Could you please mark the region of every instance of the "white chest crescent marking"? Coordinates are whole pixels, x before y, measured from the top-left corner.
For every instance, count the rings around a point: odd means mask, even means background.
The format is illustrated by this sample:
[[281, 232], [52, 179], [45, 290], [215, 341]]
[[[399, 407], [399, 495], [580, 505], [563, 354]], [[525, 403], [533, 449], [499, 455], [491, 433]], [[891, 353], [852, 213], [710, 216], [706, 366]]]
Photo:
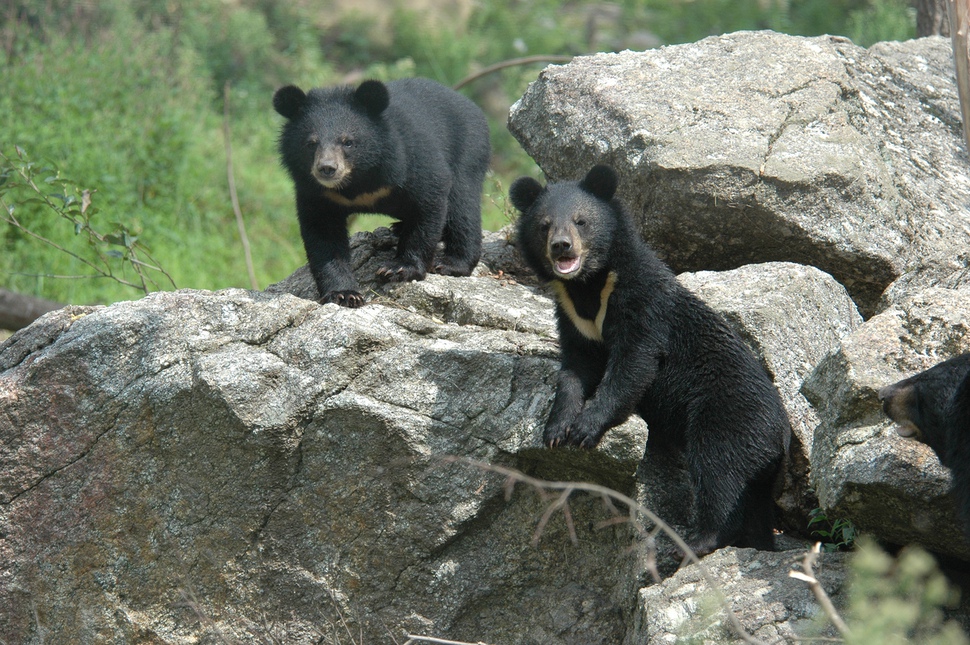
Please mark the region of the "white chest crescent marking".
[[383, 199], [389, 196], [392, 190], [391, 186], [385, 186], [375, 191], [367, 193], [363, 193], [351, 199], [347, 198], [334, 190], [326, 189], [323, 192], [324, 196], [331, 201], [348, 208], [369, 208], [374, 206]]
[[579, 315], [571, 298], [564, 284], [558, 280], [551, 282], [560, 304], [572, 323], [581, 334], [591, 340], [603, 342], [602, 329], [607, 310], [608, 300], [614, 289], [617, 277], [615, 272], [609, 272], [605, 284], [600, 294], [600, 306], [594, 320], [584, 318]]

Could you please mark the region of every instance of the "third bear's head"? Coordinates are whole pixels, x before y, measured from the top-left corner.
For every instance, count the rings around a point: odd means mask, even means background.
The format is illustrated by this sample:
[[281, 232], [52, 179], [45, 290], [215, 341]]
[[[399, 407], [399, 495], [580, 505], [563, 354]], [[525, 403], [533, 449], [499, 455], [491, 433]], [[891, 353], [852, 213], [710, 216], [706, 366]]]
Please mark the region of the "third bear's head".
[[878, 392], [878, 397], [887, 416], [896, 423], [896, 431], [900, 436], [918, 439], [929, 445], [941, 459], [944, 465], [948, 465], [948, 447], [954, 438], [950, 436], [950, 427], [967, 428], [967, 415], [970, 411], [970, 352], [949, 359], [915, 375], [882, 388]]
[[307, 93], [295, 85], [282, 87], [274, 93], [273, 104], [276, 111], [287, 119], [280, 137], [280, 151], [284, 164], [294, 176], [310, 176], [324, 187], [336, 190], [346, 187], [357, 176], [365, 175], [380, 168], [384, 160], [382, 147], [387, 137], [382, 116], [391, 101], [387, 86], [378, 81], [368, 80], [355, 88], [346, 86], [314, 89]]
[[531, 266], [543, 279], [582, 280], [597, 273], [607, 265], [614, 236], [617, 232], [620, 214], [618, 205], [612, 202], [619, 181], [615, 172], [610, 166], [598, 165], [592, 168], [582, 180], [552, 184], [543, 187], [532, 177], [520, 177], [510, 186], [510, 201], [522, 213], [518, 227], [518, 246]]

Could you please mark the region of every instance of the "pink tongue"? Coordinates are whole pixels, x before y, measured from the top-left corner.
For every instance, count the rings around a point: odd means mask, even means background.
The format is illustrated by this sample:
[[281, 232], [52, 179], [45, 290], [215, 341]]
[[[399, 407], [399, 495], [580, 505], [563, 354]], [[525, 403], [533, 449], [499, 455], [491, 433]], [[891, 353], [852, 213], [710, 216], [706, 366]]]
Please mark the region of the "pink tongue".
[[564, 274], [570, 273], [574, 271], [578, 268], [580, 262], [578, 257], [570, 258], [563, 257], [556, 260], [556, 267], [558, 272]]

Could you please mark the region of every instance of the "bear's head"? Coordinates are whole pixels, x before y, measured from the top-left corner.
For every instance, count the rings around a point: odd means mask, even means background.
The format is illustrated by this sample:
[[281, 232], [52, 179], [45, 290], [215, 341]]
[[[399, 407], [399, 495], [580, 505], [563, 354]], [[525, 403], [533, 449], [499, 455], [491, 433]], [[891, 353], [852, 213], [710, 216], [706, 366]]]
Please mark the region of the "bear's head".
[[287, 120], [280, 138], [280, 148], [284, 164], [296, 176], [308, 174], [325, 188], [336, 190], [346, 187], [355, 177], [380, 168], [383, 161], [382, 145], [386, 138], [386, 127], [381, 116], [389, 105], [390, 97], [387, 87], [379, 81], [370, 80], [362, 83], [356, 88], [346, 87], [315, 89], [307, 93], [293, 85], [282, 87], [273, 96], [274, 109]]
[[606, 266], [619, 218], [618, 206], [612, 202], [619, 181], [613, 168], [603, 165], [597, 165], [591, 169], [581, 181], [552, 184], [543, 187], [532, 177], [520, 177], [510, 186], [510, 201], [521, 213], [518, 228], [519, 247], [534, 270], [544, 279], [581, 280], [597, 273]]
[[955, 394], [964, 382], [970, 388], [970, 354], [964, 354], [947, 360], [913, 376], [882, 388], [878, 392], [878, 397], [887, 416], [897, 424], [896, 431], [900, 436], [915, 438], [929, 445], [943, 461], [947, 451], [949, 419]]

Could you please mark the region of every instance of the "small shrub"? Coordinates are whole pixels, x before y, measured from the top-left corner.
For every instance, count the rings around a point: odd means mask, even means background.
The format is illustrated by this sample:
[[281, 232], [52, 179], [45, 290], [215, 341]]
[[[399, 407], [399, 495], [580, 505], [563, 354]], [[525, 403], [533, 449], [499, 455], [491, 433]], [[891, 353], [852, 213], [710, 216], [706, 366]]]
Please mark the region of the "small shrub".
[[959, 595], [939, 570], [933, 557], [921, 549], [913, 547], [904, 548], [896, 558], [891, 557], [870, 539], [860, 539], [859, 544], [851, 559], [851, 576], [848, 591], [848, 604], [844, 616], [852, 632], [845, 640], [846, 645], [869, 645], [875, 643], [887, 645], [918, 643], [922, 645], [967, 645], [970, 641], [957, 623], [945, 619], [943, 608], [956, 606]]
[[[60, 252], [60, 260], [71, 259], [82, 274], [74, 277], [108, 278], [121, 285], [146, 293], [159, 287], [159, 279], [167, 286], [175, 286], [170, 277], [157, 263], [143, 243], [139, 241], [137, 233], [120, 222], [100, 223], [94, 221], [100, 210], [95, 204], [94, 191], [80, 188], [72, 181], [64, 178], [54, 165], [41, 165], [29, 160], [25, 152], [18, 147], [15, 161], [0, 152], [0, 222], [7, 222], [12, 232], [27, 241], [37, 243]], [[54, 228], [51, 219], [70, 226], [79, 243], [62, 245], [37, 230]], [[21, 206], [34, 206], [38, 208], [27, 209], [29, 220], [24, 220], [19, 211]]]
[[808, 525], [812, 530], [812, 535], [817, 536], [822, 542], [824, 551], [847, 550], [853, 548], [857, 535], [856, 530], [851, 521], [844, 519], [829, 520], [825, 513], [824, 509], [816, 508], [809, 513], [810, 519]]

